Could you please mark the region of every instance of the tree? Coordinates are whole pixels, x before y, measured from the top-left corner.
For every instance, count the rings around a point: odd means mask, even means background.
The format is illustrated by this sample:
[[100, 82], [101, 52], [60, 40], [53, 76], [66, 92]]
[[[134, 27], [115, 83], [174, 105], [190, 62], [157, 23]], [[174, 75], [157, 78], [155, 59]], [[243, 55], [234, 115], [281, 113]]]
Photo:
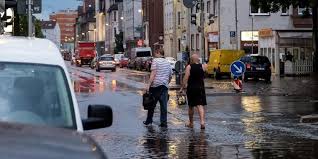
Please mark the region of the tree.
[[311, 8], [312, 12], [312, 20], [313, 24], [312, 28], [313, 34], [312, 39], [313, 37], [313, 41], [314, 61], [314, 71], [318, 73], [318, 12], [318, 0], [251, 0], [251, 5], [254, 7], [261, 8], [266, 12], [277, 12], [283, 7], [287, 7], [292, 6], [295, 8], [300, 7], [298, 6], [303, 6], [307, 8], [303, 13], [304, 16], [310, 16], [310, 12], [309, 8]]
[[[17, 36], [28, 36], [28, 17], [25, 15], [17, 15], [20, 17], [16, 18], [17, 22], [14, 23], [17, 25], [18, 25], [18, 27], [14, 27], [14, 35]], [[35, 32], [35, 37], [40, 38], [44, 38], [44, 36], [41, 30], [41, 21], [37, 19], [36, 18], [34, 22]]]
[[117, 54], [120, 52], [124, 52], [123, 43], [123, 32], [118, 33], [120, 34], [115, 35], [115, 41], [116, 47], [114, 49], [114, 53]]

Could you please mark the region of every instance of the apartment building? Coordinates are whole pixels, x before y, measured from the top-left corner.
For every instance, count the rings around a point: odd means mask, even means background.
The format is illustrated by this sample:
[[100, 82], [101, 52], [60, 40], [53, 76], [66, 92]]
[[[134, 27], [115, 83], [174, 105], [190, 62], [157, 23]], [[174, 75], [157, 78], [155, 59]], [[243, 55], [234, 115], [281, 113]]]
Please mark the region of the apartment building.
[[187, 47], [189, 47], [187, 41], [188, 37], [189, 23], [189, 9], [185, 8], [181, 0], [164, 0], [164, 49], [166, 56], [177, 57], [177, 53], [179, 53], [186, 50]]

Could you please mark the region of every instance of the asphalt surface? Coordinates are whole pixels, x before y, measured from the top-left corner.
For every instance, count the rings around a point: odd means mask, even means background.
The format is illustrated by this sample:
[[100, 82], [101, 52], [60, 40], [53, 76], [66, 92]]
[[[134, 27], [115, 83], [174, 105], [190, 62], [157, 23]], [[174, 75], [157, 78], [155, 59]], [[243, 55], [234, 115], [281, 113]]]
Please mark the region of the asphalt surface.
[[208, 104], [206, 108], [207, 124], [205, 132], [199, 129], [199, 120], [196, 112], [195, 117], [195, 129], [189, 129], [184, 126], [187, 121], [187, 106], [179, 106], [176, 102], [176, 89], [169, 90], [170, 97], [168, 109], [168, 129], [159, 128], [159, 109], [156, 110], [154, 118], [155, 123], [150, 127], [144, 127], [142, 123], [146, 117], [146, 111], [142, 110], [141, 101], [142, 90], [148, 78], [149, 73], [123, 69], [119, 69], [114, 73], [106, 71], [98, 73], [87, 67], [80, 68], [68, 65], [79, 104], [82, 116], [86, 116], [86, 109], [89, 104], [103, 104], [110, 105], [114, 112], [114, 122], [112, 127], [87, 132], [99, 143], [109, 158], [202, 158], [221, 159], [244, 158], [318, 158], [318, 124], [304, 124], [299, 122], [301, 116], [318, 112], [317, 84], [314, 77], [296, 78], [285, 78], [273, 77], [272, 83], [268, 83], [252, 81], [244, 84], [244, 93], [237, 94], [233, 91], [229, 80], [215, 81], [211, 79], [206, 79]]

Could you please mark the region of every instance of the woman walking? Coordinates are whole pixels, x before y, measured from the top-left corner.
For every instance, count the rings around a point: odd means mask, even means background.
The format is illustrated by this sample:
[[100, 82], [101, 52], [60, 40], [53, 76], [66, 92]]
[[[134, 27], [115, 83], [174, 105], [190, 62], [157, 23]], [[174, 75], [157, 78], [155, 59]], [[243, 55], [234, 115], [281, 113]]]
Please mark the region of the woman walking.
[[186, 71], [182, 87], [180, 91], [182, 92], [185, 87], [187, 90], [187, 94], [189, 109], [188, 111], [189, 115], [189, 123], [185, 125], [190, 128], [193, 128], [193, 122], [194, 108], [196, 108], [199, 114], [200, 118], [201, 129], [205, 129], [205, 113], [204, 106], [207, 105], [206, 98], [204, 82], [204, 77], [206, 70], [206, 65], [200, 64], [200, 60], [198, 55], [194, 53], [191, 57], [191, 63], [186, 67]]

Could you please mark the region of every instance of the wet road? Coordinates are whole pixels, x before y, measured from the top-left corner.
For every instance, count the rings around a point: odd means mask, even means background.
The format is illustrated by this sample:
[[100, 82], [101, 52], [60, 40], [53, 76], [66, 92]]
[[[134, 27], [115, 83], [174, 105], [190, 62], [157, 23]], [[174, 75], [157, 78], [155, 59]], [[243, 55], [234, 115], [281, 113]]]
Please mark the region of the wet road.
[[[148, 73], [121, 69], [114, 73], [105, 71], [106, 72], [97, 73], [87, 67], [77, 68], [69, 65], [69, 71], [71, 75], [82, 115], [86, 117], [86, 111], [88, 104], [107, 104], [112, 106], [114, 113], [114, 122], [112, 127], [87, 132], [93, 136], [110, 158], [203, 158], [220, 159], [243, 158], [318, 158], [318, 124], [305, 124], [299, 123], [300, 116], [318, 112], [318, 102], [313, 96], [298, 94], [291, 96], [284, 94], [273, 94], [269, 95], [265, 93], [253, 95], [218, 94], [218, 88], [209, 90], [207, 111], [207, 126], [205, 131], [199, 130], [198, 115], [195, 113], [195, 129], [184, 128], [184, 124], [187, 120], [187, 107], [176, 105], [176, 91], [169, 91], [170, 95], [168, 121], [169, 129], [162, 129], [156, 126], [160, 123], [155, 122], [152, 127], [145, 128], [141, 122], [146, 118], [146, 113], [141, 106], [141, 96], [144, 85], [148, 78]], [[261, 92], [263, 85], [252, 81], [246, 89]], [[265, 87], [270, 88], [284, 90], [283, 86], [274, 81]], [[156, 111], [154, 121], [159, 121], [158, 109]], [[224, 87], [216, 82], [210, 81], [211, 85]], [[222, 81], [225, 86], [228, 82]]]

